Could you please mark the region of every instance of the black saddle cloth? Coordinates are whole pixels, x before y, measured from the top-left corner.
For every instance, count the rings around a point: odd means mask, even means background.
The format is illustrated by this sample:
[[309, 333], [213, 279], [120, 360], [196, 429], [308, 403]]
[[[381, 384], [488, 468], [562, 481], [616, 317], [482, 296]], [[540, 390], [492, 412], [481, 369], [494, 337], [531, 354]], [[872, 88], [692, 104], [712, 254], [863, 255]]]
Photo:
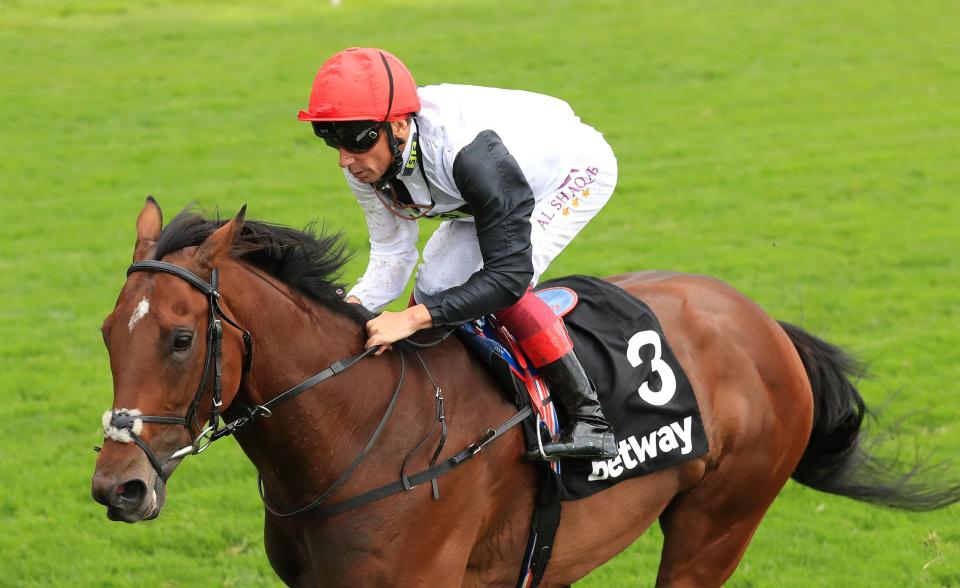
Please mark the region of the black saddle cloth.
[[560, 285], [578, 293], [580, 303], [563, 319], [574, 343], [574, 349], [595, 386], [606, 417], [613, 427], [620, 452], [615, 459], [593, 461], [567, 459], [561, 463], [561, 494], [565, 500], [584, 498], [624, 480], [677, 465], [705, 454], [708, 446], [695, 395], [688, 379], [672, 350], [655, 315], [646, 304], [615, 285], [588, 276], [569, 276], [541, 284], [537, 290]]

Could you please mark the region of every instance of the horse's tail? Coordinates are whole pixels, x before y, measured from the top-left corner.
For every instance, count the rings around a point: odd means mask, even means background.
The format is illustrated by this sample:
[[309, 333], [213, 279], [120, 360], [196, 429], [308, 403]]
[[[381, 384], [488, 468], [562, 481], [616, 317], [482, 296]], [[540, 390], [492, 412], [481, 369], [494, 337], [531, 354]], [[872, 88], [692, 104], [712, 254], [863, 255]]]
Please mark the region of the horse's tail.
[[862, 423], [869, 411], [851, 379], [862, 375], [864, 371], [861, 365], [842, 350], [788, 323], [780, 322], [799, 353], [812, 387], [814, 404], [814, 422], [807, 448], [792, 476], [797, 482], [817, 490], [866, 502], [904, 510], [925, 511], [944, 507], [960, 501], [960, 483], [934, 483], [926, 480], [938, 477], [950, 463], [930, 464], [924, 459], [905, 464], [897, 459], [884, 460], [873, 456], [863, 444]]

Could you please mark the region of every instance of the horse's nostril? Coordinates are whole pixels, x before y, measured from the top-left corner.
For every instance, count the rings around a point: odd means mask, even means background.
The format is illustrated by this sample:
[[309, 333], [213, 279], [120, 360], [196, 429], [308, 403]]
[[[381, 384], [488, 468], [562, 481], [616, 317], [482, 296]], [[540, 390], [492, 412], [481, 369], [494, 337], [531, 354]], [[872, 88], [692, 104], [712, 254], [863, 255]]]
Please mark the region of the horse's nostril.
[[146, 495], [146, 485], [142, 480], [134, 479], [121, 484], [116, 487], [116, 494], [120, 502], [135, 504], [141, 504]]

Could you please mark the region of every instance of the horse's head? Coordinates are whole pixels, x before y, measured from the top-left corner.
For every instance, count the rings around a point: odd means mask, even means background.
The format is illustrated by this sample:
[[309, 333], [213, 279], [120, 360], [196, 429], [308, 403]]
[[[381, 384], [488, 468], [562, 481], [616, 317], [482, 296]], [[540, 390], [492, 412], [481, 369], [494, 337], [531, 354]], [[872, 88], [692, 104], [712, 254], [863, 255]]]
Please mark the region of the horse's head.
[[103, 323], [102, 333], [110, 358], [114, 391], [113, 407], [103, 415], [105, 442], [99, 455], [92, 483], [93, 498], [107, 507], [107, 517], [132, 523], [157, 517], [165, 500], [165, 483], [183, 457], [200, 449], [206, 422], [218, 422], [220, 412], [230, 404], [240, 385], [245, 354], [244, 334], [231, 320], [217, 290], [216, 269], [228, 259], [234, 239], [242, 227], [244, 212], [211, 233], [199, 246], [182, 248], [165, 256], [163, 261], [154, 260], [162, 226], [162, 213], [155, 200], [149, 197], [137, 220], [137, 238], [132, 266], [114, 309]]

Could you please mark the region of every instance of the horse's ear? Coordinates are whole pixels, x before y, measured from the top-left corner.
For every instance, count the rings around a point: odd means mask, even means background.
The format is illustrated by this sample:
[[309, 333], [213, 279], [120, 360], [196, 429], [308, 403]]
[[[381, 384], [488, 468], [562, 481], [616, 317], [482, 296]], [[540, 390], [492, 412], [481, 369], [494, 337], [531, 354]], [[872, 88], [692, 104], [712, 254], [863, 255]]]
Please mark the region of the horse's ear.
[[162, 228], [162, 212], [159, 205], [153, 196], [148, 196], [144, 206], [138, 216], [136, 225], [137, 235], [133, 257], [133, 261], [140, 261], [152, 254], [159, 239]]
[[236, 216], [211, 234], [199, 247], [194, 262], [198, 269], [208, 272], [216, 266], [221, 258], [229, 254], [235, 239], [243, 227], [246, 206], [245, 203]]

